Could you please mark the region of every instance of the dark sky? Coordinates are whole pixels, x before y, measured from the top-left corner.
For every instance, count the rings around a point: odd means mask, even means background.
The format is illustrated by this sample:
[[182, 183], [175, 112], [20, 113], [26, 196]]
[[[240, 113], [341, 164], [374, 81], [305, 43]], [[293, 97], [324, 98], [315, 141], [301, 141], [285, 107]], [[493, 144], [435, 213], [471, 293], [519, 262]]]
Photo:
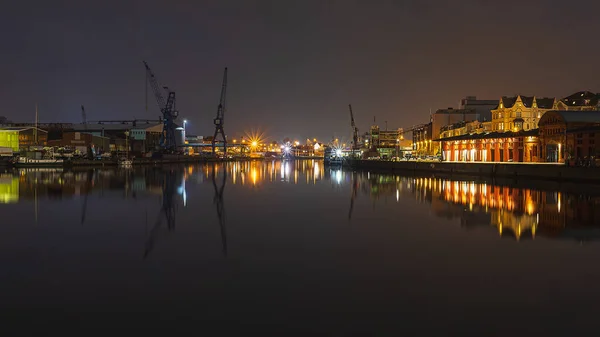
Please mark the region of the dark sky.
[[333, 136], [349, 139], [351, 134], [347, 104], [352, 103], [360, 131], [366, 131], [376, 115], [380, 126], [387, 120], [389, 128], [404, 127], [427, 121], [429, 110], [454, 106], [467, 94], [488, 100], [518, 93], [531, 95], [563, 97], [580, 90], [600, 91], [597, 70], [600, 46], [598, 38], [600, 1], [354, 1], [350, 0], [202, 1], [93, 1], [16, 1], [4, 4], [0, 13], [0, 63], [2, 107], [0, 113], [16, 121], [34, 121], [34, 104], [39, 103], [41, 121], [80, 122], [80, 104], [86, 105], [88, 120], [109, 119], [157, 118], [160, 112], [153, 99], [146, 114], [144, 104], [144, 69], [141, 60], [147, 60], [161, 82], [177, 91], [179, 113], [190, 121], [188, 133], [211, 134], [219, 96], [223, 67], [229, 67], [228, 107], [225, 130], [231, 138], [253, 129], [263, 130], [271, 139], [316, 137], [325, 140]]

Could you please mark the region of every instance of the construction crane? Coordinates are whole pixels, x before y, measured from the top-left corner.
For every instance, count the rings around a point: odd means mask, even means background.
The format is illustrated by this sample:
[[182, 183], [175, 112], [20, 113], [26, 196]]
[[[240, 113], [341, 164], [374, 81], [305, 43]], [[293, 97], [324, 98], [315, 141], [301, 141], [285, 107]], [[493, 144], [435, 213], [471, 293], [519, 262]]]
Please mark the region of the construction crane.
[[352, 152], [353, 156], [355, 156], [358, 149], [358, 134], [359, 130], [356, 126], [354, 118], [352, 109], [351, 104], [349, 104], [349, 108], [351, 120], [351, 126], [353, 130], [353, 139]]
[[83, 105], [81, 105], [82, 122], [84, 125], [84, 127], [87, 123], [87, 119], [85, 109]]
[[220, 100], [217, 111], [217, 115], [214, 120], [215, 128], [215, 132], [212, 141], [212, 154], [215, 155], [215, 148], [217, 140], [217, 136], [221, 135], [223, 143], [224, 153], [226, 157], [227, 147], [227, 140], [223, 129], [224, 123], [224, 113], [226, 109], [225, 105], [226, 103], [226, 98], [227, 76], [227, 66], [224, 70]]
[[[176, 148], [175, 131], [176, 126], [174, 122], [178, 115], [178, 112], [175, 108], [175, 92], [169, 90], [168, 87], [164, 87], [161, 89], [155, 76], [148, 64], [144, 60], [144, 64], [146, 69], [146, 77], [153, 91], [160, 110], [162, 114], [163, 129], [160, 140], [160, 148], [164, 151], [171, 152], [175, 152]], [[164, 89], [168, 94], [166, 102], [161, 91]]]

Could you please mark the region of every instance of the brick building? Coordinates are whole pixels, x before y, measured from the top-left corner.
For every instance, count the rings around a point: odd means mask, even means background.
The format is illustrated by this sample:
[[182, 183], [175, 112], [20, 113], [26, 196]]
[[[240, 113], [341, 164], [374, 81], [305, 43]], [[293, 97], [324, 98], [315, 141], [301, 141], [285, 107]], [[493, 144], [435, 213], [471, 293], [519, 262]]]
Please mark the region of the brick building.
[[568, 161], [572, 164], [598, 156], [600, 147], [597, 147], [600, 141], [600, 134], [598, 129], [600, 128], [600, 111], [595, 110], [593, 111], [549, 111], [539, 120], [539, 127], [540, 157], [547, 162], [563, 162]]

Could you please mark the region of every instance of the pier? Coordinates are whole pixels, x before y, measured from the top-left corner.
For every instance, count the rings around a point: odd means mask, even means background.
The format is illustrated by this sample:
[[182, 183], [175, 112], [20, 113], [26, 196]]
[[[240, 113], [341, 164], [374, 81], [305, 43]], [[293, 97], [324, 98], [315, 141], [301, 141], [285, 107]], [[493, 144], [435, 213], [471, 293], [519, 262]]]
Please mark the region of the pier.
[[529, 179], [559, 181], [586, 182], [591, 181], [600, 182], [600, 172], [597, 168], [583, 167], [574, 167], [561, 164], [549, 164], [533, 163], [529, 164], [521, 163], [470, 163], [448, 162], [424, 161], [390, 161], [368, 160], [354, 160], [350, 159], [348, 162], [349, 166], [355, 169], [366, 170], [383, 171], [392, 173], [409, 172], [423, 174], [440, 174], [452, 176], [461, 176], [496, 177], [520, 179]]

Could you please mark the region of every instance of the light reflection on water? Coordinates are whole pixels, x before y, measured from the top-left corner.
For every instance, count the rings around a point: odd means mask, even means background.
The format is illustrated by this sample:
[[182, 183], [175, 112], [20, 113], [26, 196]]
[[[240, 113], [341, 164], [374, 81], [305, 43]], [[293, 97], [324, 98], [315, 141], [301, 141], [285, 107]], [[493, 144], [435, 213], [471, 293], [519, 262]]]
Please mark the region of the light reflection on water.
[[[33, 310], [43, 310], [45, 319], [54, 322], [75, 315], [79, 324], [127, 325], [132, 314], [160, 315], [162, 322], [195, 321], [218, 335], [273, 331], [280, 335], [350, 334], [405, 335], [490, 335], [489, 331], [513, 336], [515, 331], [562, 335], [571, 332], [573, 324], [583, 331], [595, 322], [600, 274], [594, 263], [600, 256], [595, 239], [600, 238], [600, 195], [596, 186], [506, 181], [481, 181], [426, 177], [411, 177], [365, 172], [353, 172], [325, 167], [321, 161], [260, 161], [219, 164], [81, 170], [77, 171], [23, 170], [0, 173], [0, 240], [2, 275], [0, 287], [5, 295], [0, 306], [2, 317], [29, 320]], [[528, 320], [496, 319], [507, 314]]]
[[429, 205], [433, 215], [449, 219], [460, 219], [463, 227], [484, 226], [495, 228], [500, 236], [512, 237], [517, 240], [525, 239], [535, 239], [537, 234], [549, 238], [569, 238], [581, 241], [586, 241], [600, 239], [600, 192], [594, 188], [574, 185], [571, 191], [563, 192], [559, 190], [548, 189], [542, 184], [541, 188], [534, 188], [527, 186], [515, 186], [514, 182], [508, 181], [494, 184], [483, 181], [479, 182], [465, 180], [461, 181], [429, 177], [403, 177], [370, 173], [360, 175], [359, 180], [364, 179], [364, 184], [368, 184], [371, 196], [376, 199], [386, 195], [396, 194], [396, 201], [400, 201], [400, 194], [413, 198], [419, 202]]

